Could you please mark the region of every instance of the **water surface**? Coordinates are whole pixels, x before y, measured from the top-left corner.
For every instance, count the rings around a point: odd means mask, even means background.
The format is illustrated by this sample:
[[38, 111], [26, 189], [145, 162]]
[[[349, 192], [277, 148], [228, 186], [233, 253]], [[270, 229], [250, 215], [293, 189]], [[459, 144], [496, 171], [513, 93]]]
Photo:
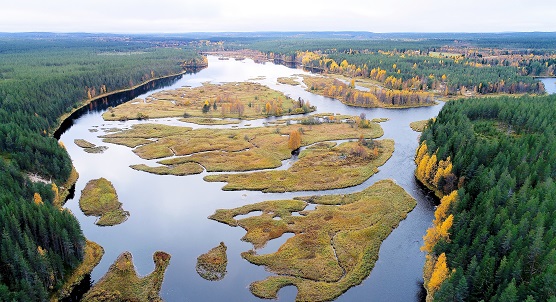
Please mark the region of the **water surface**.
[[[375, 267], [367, 279], [341, 296], [336, 301], [416, 301], [421, 288], [424, 255], [419, 249], [422, 244], [422, 238], [433, 219], [434, 199], [428, 192], [417, 184], [413, 175], [414, 167], [413, 156], [418, 143], [418, 134], [410, 129], [409, 122], [426, 119], [437, 115], [443, 103], [430, 107], [403, 109], [366, 109], [347, 106], [336, 100], [306, 92], [303, 87], [278, 84], [275, 78], [309, 73], [271, 63], [257, 64], [250, 60], [219, 60], [215, 57], [209, 57], [209, 67], [195, 74], [187, 74], [165, 83], [167, 89], [185, 86], [198, 86], [209, 80], [213, 83], [252, 80], [285, 93], [296, 100], [299, 96], [317, 107], [317, 113], [329, 112], [356, 115], [364, 112], [368, 118], [390, 118], [381, 125], [385, 132], [384, 138], [395, 139], [395, 150], [391, 159], [373, 176], [362, 184], [351, 188], [316, 192], [268, 193], [249, 191], [226, 192], [221, 190], [223, 183], [209, 183], [202, 180], [206, 173], [190, 176], [161, 176], [133, 170], [128, 165], [155, 162], [140, 159], [128, 147], [103, 143], [99, 136], [111, 128], [128, 128], [132, 125], [152, 121], [105, 122], [101, 116], [107, 106], [93, 106], [73, 121], [73, 125], [62, 134], [60, 140], [64, 142], [80, 176], [76, 186], [75, 197], [66, 204], [80, 222], [85, 236], [103, 246], [106, 254], [92, 273], [92, 280], [102, 277], [121, 252], [131, 251], [138, 273], [144, 276], [155, 268], [151, 257], [155, 251], [161, 250], [171, 254], [172, 258], [162, 287], [161, 296], [165, 301], [261, 301], [250, 293], [248, 287], [251, 282], [263, 279], [271, 274], [241, 258], [239, 253], [251, 249], [252, 245], [240, 240], [246, 231], [207, 219], [217, 208], [233, 208], [260, 201], [292, 198], [297, 196], [359, 192], [380, 179], [392, 179], [417, 200], [417, 206], [383, 243]], [[111, 227], [99, 227], [94, 224], [95, 218], [84, 216], [78, 206], [81, 191], [89, 180], [104, 177], [113, 182], [125, 210], [131, 213], [126, 223]], [[222, 281], [214, 282], [203, 279], [195, 272], [196, 258], [222, 242], [228, 246], [228, 273]], [[88, 154], [72, 142], [79, 138], [109, 148], [102, 154]], [[279, 301], [294, 301], [296, 288], [288, 287], [279, 292]], [[284, 238], [270, 243], [262, 252], [267, 253], [273, 252], [284, 242]], [[182, 123], [172, 118], [155, 120], [164, 124], [206, 127]], [[240, 128], [248, 124], [256, 127], [275, 118], [239, 123]], [[143, 98], [163, 88], [154, 87], [148, 93], [137, 96]]]

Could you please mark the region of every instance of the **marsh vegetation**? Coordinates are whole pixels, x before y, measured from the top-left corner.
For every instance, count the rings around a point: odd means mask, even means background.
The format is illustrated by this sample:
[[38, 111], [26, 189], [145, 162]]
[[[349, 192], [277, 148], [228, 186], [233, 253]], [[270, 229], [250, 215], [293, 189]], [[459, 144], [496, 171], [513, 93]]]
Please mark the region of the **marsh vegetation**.
[[251, 82], [234, 82], [219, 84], [204, 83], [199, 87], [185, 87], [158, 92], [144, 99], [138, 99], [124, 103], [114, 108], [110, 108], [102, 117], [106, 120], [117, 120], [140, 119], [168, 117], [184, 117], [187, 121], [205, 123], [217, 120], [213, 118], [234, 118], [249, 119], [307, 113], [315, 110], [310, 104], [300, 100], [294, 100], [277, 91], [260, 84]]
[[108, 271], [86, 294], [83, 298], [83, 302], [118, 301], [146, 301], [163, 302], [159, 295], [166, 269], [169, 264], [171, 256], [165, 252], [157, 251], [153, 256], [155, 267], [154, 271], [144, 277], [140, 277], [135, 270], [131, 253], [127, 252], [122, 253], [110, 267]]
[[[416, 204], [414, 199], [392, 181], [386, 180], [376, 183], [363, 191], [351, 194], [312, 196], [289, 200], [268, 201], [228, 210], [219, 210], [208, 218], [233, 226], [242, 226], [248, 233], [241, 239], [252, 243], [256, 249], [264, 246], [269, 240], [277, 238], [286, 233], [296, 234], [287, 240], [275, 253], [259, 255], [253, 250], [242, 253], [242, 257], [254, 264], [264, 266], [276, 275], [250, 285], [251, 292], [256, 296], [269, 299], [276, 298], [279, 290], [284, 286], [293, 285], [298, 289], [296, 301], [328, 301], [334, 299], [353, 286], [362, 282], [371, 271], [378, 256], [378, 249], [381, 243]], [[262, 211], [261, 215], [235, 220], [234, 217], [247, 214], [254, 211]], [[303, 211], [309, 202], [318, 205], [313, 211]], [[298, 211], [301, 215], [291, 216]]]
[[90, 180], [83, 190], [79, 202], [79, 206], [85, 215], [90, 215], [100, 217], [95, 223], [100, 226], [113, 226], [124, 222], [129, 217], [129, 212], [122, 210], [122, 204], [118, 201], [118, 197], [116, 191], [111, 182], [104, 178]]

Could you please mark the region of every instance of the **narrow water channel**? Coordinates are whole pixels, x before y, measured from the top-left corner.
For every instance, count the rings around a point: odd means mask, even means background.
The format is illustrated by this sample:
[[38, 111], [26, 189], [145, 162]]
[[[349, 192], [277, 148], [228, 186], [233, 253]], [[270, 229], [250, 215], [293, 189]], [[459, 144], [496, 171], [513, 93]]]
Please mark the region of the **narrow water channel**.
[[[224, 192], [220, 189], [224, 184], [204, 182], [202, 178], [206, 173], [189, 176], [161, 176], [133, 170], [129, 165], [151, 162], [140, 159], [127, 147], [104, 143], [99, 137], [114, 128], [128, 128], [133, 124], [149, 122], [197, 127], [207, 127], [183, 123], [171, 118], [144, 121], [106, 122], [100, 117], [110, 102], [129, 101], [134, 95], [128, 93], [93, 105], [79, 113], [64, 130], [60, 137], [67, 149], [80, 176], [76, 186], [75, 197], [67, 202], [66, 207], [72, 211], [81, 224], [85, 236], [103, 246], [106, 252], [101, 262], [92, 273], [92, 280], [99, 280], [121, 252], [131, 251], [138, 273], [144, 276], [153, 270], [152, 254], [160, 249], [173, 255], [160, 294], [165, 301], [261, 301], [250, 293], [248, 287], [251, 282], [263, 279], [270, 275], [264, 268], [253, 265], [241, 258], [239, 254], [252, 248], [251, 244], [240, 241], [246, 231], [207, 219], [217, 208], [233, 208], [248, 204], [267, 200], [284, 199], [307, 195], [348, 193], [361, 191], [380, 179], [393, 179], [418, 201], [417, 206], [383, 243], [375, 267], [368, 278], [361, 285], [351, 288], [336, 301], [418, 301], [424, 255], [419, 249], [422, 244], [422, 237], [433, 220], [434, 198], [416, 183], [413, 173], [414, 169], [413, 156], [418, 143], [418, 134], [410, 129], [409, 122], [427, 119], [437, 115], [443, 104], [430, 107], [403, 109], [366, 109], [347, 106], [336, 100], [308, 93], [303, 87], [278, 84], [275, 78], [308, 73], [301, 70], [270, 63], [258, 64], [250, 60], [220, 60], [209, 55], [209, 67], [193, 74], [188, 74], [164, 82], [162, 87], [153, 86], [150, 91], [138, 96], [143, 98], [158, 90], [189, 86], [198, 86], [207, 81], [215, 83], [251, 80], [281, 91], [295, 99], [301, 97], [317, 107], [317, 114], [326, 112], [355, 115], [365, 113], [368, 118], [389, 118], [387, 122], [381, 123], [385, 133], [383, 138], [395, 139], [395, 150], [391, 159], [373, 176], [361, 185], [344, 189], [312, 192], [266, 193], [247, 191]], [[130, 217], [124, 224], [110, 227], [99, 227], [94, 224], [95, 218], [83, 216], [78, 204], [81, 191], [89, 180], [104, 177], [113, 182], [125, 210], [130, 212]], [[223, 280], [216, 282], [204, 280], [195, 271], [196, 258], [223, 241], [228, 247], [228, 273]], [[97, 145], [109, 147], [103, 154], [88, 154], [73, 143], [75, 139], [85, 139]], [[296, 288], [288, 287], [279, 292], [279, 301], [294, 301]], [[239, 128], [259, 126], [273, 119], [264, 119], [239, 123]], [[280, 238], [265, 248], [264, 253], [274, 252], [285, 239]]]

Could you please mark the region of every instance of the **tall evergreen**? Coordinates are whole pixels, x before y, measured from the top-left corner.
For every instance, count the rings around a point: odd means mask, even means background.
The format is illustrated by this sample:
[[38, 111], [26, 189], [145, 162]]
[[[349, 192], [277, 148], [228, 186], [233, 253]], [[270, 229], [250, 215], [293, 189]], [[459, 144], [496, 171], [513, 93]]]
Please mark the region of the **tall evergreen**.
[[525, 96], [520, 98], [504, 97], [455, 101], [446, 104], [435, 121], [426, 129], [421, 138], [426, 144], [430, 154], [436, 153], [439, 159], [451, 157], [453, 164], [453, 173], [458, 176], [460, 185], [457, 202], [453, 203], [448, 212], [454, 216], [449, 238], [440, 239], [433, 249], [433, 254], [446, 253], [448, 267], [455, 270], [434, 295], [435, 301], [546, 301], [556, 297], [556, 181], [556, 96], [531, 97]]

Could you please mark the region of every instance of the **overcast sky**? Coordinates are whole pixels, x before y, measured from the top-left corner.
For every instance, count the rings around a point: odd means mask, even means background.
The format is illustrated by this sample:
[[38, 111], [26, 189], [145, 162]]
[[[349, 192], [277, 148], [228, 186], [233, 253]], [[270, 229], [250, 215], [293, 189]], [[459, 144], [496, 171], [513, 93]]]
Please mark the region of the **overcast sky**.
[[390, 0], [351, 0], [345, 1], [333, 0], [284, 0], [272, 1], [257, 0], [152, 0], [147, 2], [134, 0], [6, 0], [0, 6], [0, 32], [26, 32], [30, 31], [73, 32], [150, 33], [208, 32], [231, 31], [359, 31], [382, 32], [493, 32], [516, 31], [556, 31], [556, 0], [550, 0]]

